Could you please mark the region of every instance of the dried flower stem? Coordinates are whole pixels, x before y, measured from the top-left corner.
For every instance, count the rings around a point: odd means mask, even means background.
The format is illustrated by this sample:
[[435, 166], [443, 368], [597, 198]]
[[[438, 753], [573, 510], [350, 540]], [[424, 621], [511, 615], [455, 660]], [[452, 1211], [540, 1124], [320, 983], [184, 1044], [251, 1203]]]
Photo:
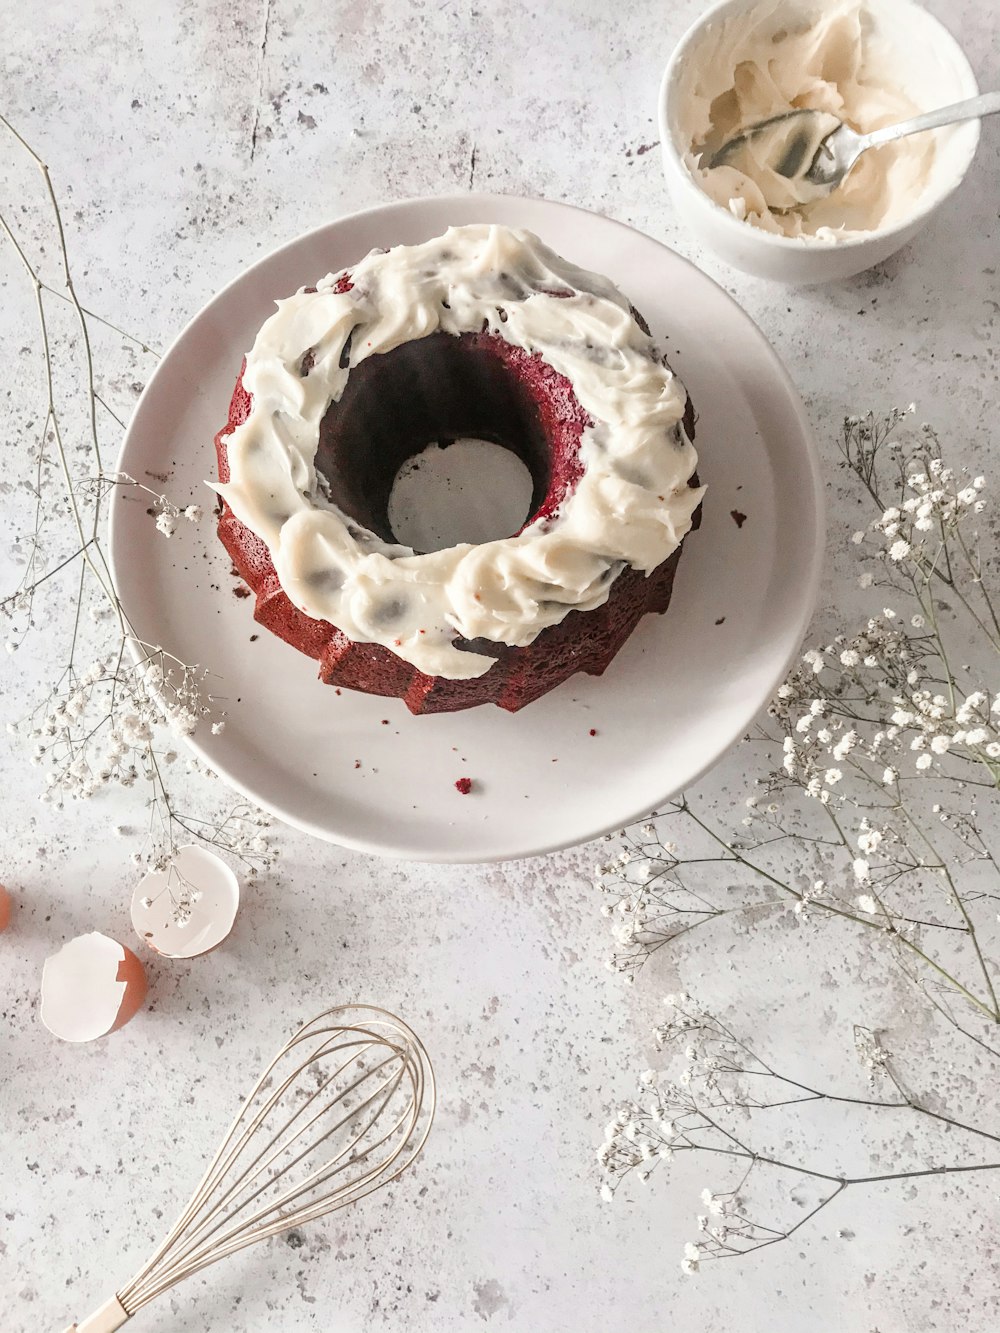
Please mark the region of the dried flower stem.
[[[650, 956], [699, 927], [763, 910], [778, 916], [787, 900], [799, 921], [819, 928], [825, 920], [863, 929], [959, 1042], [1000, 1061], [997, 963], [988, 946], [1000, 901], [1000, 865], [986, 832], [1000, 816], [1000, 691], [981, 684], [995, 675], [1000, 625], [975, 520], [987, 509], [985, 478], [968, 479], [946, 466], [933, 431], [924, 425], [914, 437], [902, 428], [908, 414], [897, 410], [884, 418], [849, 418], [840, 443], [845, 464], [877, 507], [877, 516], [851, 540], [867, 564], [858, 582], [893, 600], [855, 632], [808, 650], [780, 689], [750, 744], [762, 764], [737, 822], [683, 795], [641, 830], [623, 833], [619, 852], [598, 871], [618, 946], [609, 966], [633, 981]], [[685, 1036], [687, 1065], [678, 1081], [663, 1083], [650, 1074], [637, 1101], [625, 1104], [599, 1152], [609, 1193], [633, 1170], [642, 1176], [677, 1151], [700, 1151], [747, 1161], [746, 1178], [762, 1167], [803, 1175], [834, 1186], [789, 1229], [750, 1216], [738, 1189], [715, 1196], [723, 1223], [700, 1222], [702, 1238], [686, 1248], [682, 1266], [693, 1272], [704, 1257], [733, 1257], [785, 1238], [850, 1186], [922, 1176], [998, 1169], [999, 1162], [951, 1163], [890, 1172], [849, 1174], [755, 1150], [747, 1132], [722, 1123], [726, 1113], [756, 1114], [805, 1102], [850, 1103], [886, 1114], [904, 1110], [966, 1135], [1000, 1144], [995, 1126], [960, 1120], [905, 1089], [873, 1029], [857, 1027], [855, 1041], [872, 1078], [886, 1078], [897, 1093], [893, 1100], [865, 1099], [816, 1089], [769, 1066], [727, 1027], [685, 998], [658, 1037], [665, 1047]], [[764, 1101], [753, 1089], [762, 1078], [775, 1081], [783, 1095]]]
[[[105, 498], [115, 486], [128, 485], [152, 497], [157, 529], [169, 537], [181, 519], [197, 522], [203, 516], [200, 505], [182, 509], [135, 479], [105, 472], [98, 424], [99, 406], [122, 429], [122, 420], [97, 391], [89, 322], [93, 320], [153, 356], [150, 345], [82, 306], [74, 286], [61, 211], [47, 164], [1, 114], [0, 121], [39, 171], [59, 250], [62, 291], [45, 281], [29, 257], [8, 217], [0, 210], [0, 226], [32, 288], [44, 365], [45, 406], [34, 475], [34, 532], [19, 588], [0, 601], [0, 614], [21, 625], [13, 628], [7, 650], [15, 652], [32, 625], [36, 595], [52, 581], [78, 567], [66, 667], [25, 724], [35, 745], [34, 762], [49, 764], [47, 800], [86, 797], [107, 782], [129, 787], [142, 778], [149, 790], [149, 822], [144, 847], [132, 859], [158, 869], [170, 867], [182, 834], [234, 856], [254, 873], [273, 856], [263, 832], [269, 821], [241, 800], [218, 820], [202, 820], [179, 810], [169, 791], [162, 766], [177, 759], [176, 751], [156, 737], [164, 725], [187, 736], [211, 713], [212, 698], [203, 694], [208, 673], [182, 662], [158, 644], [147, 643], [136, 634], [117, 595], [102, 541]], [[83, 408], [91, 477], [74, 477], [55, 388], [54, 357], [46, 295], [68, 304], [73, 312], [76, 344], [82, 351]], [[117, 640], [113, 651], [97, 655], [84, 670], [77, 665], [84, 648], [84, 608], [95, 625], [107, 616], [115, 626]], [[43, 566], [41, 532], [47, 520], [66, 514], [73, 537], [72, 548]], [[64, 507], [51, 499], [49, 445], [61, 480]]]

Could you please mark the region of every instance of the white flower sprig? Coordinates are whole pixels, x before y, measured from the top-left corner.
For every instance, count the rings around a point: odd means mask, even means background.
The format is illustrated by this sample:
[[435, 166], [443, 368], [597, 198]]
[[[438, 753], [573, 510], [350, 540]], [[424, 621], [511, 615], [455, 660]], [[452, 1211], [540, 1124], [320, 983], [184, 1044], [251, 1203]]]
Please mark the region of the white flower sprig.
[[[843, 461], [873, 501], [876, 516], [850, 542], [865, 567], [860, 586], [878, 590], [879, 603], [855, 631], [845, 631], [806, 651], [768, 709], [769, 720], [749, 742], [760, 761], [743, 806], [726, 818], [693, 797], [681, 796], [645, 827], [620, 834], [621, 848], [598, 868], [604, 913], [614, 919], [615, 951], [608, 965], [631, 981], [657, 951], [714, 922], [791, 915], [803, 929], [836, 923], [863, 932], [912, 985], [916, 1004], [933, 1010], [957, 1044], [970, 1043], [996, 1077], [1000, 1060], [997, 963], [992, 953], [1000, 904], [1000, 863], [989, 833], [1000, 821], [1000, 625], [996, 614], [995, 551], [984, 552], [978, 524], [989, 517], [988, 485], [948, 467], [932, 429], [905, 430], [908, 411], [847, 420], [842, 439]], [[604, 1147], [607, 1193], [628, 1170], [648, 1174], [651, 1155], [705, 1146], [697, 1136], [682, 1143], [647, 1132], [659, 1113], [676, 1126], [655, 1080]], [[727, 1221], [683, 1259], [688, 1272], [706, 1257], [747, 1251], [785, 1236], [750, 1223], [738, 1188], [723, 1205]], [[723, 1063], [683, 1070], [675, 1085], [687, 1089], [696, 1078], [714, 1096], [719, 1072], [734, 1073], [720, 1025], [713, 1020], [712, 1059]], [[890, 1071], [888, 1058], [871, 1028], [857, 1027], [856, 1042], [873, 1077]], [[673, 1020], [676, 1030], [702, 1023], [690, 1007]], [[904, 1105], [930, 1116], [930, 1108], [895, 1085]], [[853, 1182], [837, 1173], [813, 1172], [840, 1189]], [[966, 1128], [999, 1143], [992, 1125]], [[752, 1111], [756, 1105], [744, 1086], [740, 1107]], [[765, 1161], [741, 1142], [753, 1165]]]
[[[1000, 1170], [1000, 1136], [944, 1113], [909, 1092], [894, 1072], [892, 1060], [875, 1031], [856, 1026], [853, 1040], [871, 1095], [835, 1093], [790, 1077], [763, 1060], [750, 1045], [688, 994], [666, 996], [667, 1017], [653, 1035], [672, 1068], [663, 1073], [647, 1069], [640, 1077], [636, 1096], [617, 1107], [595, 1152], [603, 1178], [601, 1193], [609, 1201], [629, 1175], [643, 1182], [684, 1154], [696, 1153], [726, 1169], [730, 1180], [723, 1188], [703, 1188], [695, 1238], [685, 1244], [679, 1261], [683, 1272], [694, 1275], [706, 1261], [739, 1258], [788, 1238], [849, 1189], [924, 1177]], [[971, 1148], [985, 1140], [994, 1153], [984, 1161], [929, 1163], [923, 1159], [890, 1171], [850, 1172], [824, 1168], [779, 1149], [760, 1147], [754, 1142], [755, 1122], [770, 1110], [837, 1104], [853, 1114], [891, 1116], [905, 1127], [906, 1117], [940, 1125]], [[792, 1194], [805, 1181], [814, 1193], [808, 1205]]]
[[[38, 321], [45, 406], [37, 441], [27, 452], [32, 469], [34, 528], [21, 547], [23, 570], [18, 587], [0, 601], [7, 653], [16, 654], [30, 631], [68, 606], [66, 665], [27, 719], [7, 726], [31, 745], [33, 761], [48, 768], [43, 799], [53, 802], [87, 798], [109, 784], [145, 788], [150, 815], [134, 861], [151, 869], [169, 869], [182, 835], [237, 857], [252, 874], [269, 864], [274, 854], [266, 838], [267, 818], [242, 800], [210, 822], [180, 810], [168, 788], [164, 772], [179, 758], [173, 743], [205, 724], [217, 735], [225, 725], [208, 690], [209, 674], [138, 638], [116, 594], [103, 545], [104, 502], [112, 488], [125, 485], [148, 498], [151, 519], [160, 533], [171, 537], [181, 522], [196, 524], [204, 515], [200, 504], [180, 506], [136, 478], [105, 470], [98, 418], [124, 424], [97, 389], [91, 345], [91, 323], [103, 324], [150, 356], [153, 349], [82, 306], [74, 288], [59, 206], [46, 165], [2, 115], [0, 122], [41, 173], [60, 265], [60, 286], [45, 282], [19, 240], [9, 218], [0, 211], [0, 228], [31, 284]], [[83, 363], [82, 383], [75, 381], [77, 416], [83, 427], [80, 438], [70, 410], [57, 403], [56, 378], [65, 386], [66, 372], [56, 361], [50, 309], [53, 300], [67, 304], [75, 322], [75, 334], [63, 335], [70, 360]], [[178, 925], [191, 905], [180, 891], [174, 904]], [[39, 598], [49, 598], [41, 613]]]

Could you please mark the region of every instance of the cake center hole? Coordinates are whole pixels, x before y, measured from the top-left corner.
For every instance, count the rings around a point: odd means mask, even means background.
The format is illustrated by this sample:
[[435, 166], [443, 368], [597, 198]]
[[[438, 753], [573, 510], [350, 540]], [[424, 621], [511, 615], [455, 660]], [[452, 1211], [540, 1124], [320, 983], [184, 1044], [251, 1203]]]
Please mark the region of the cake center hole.
[[552, 463], [547, 422], [554, 410], [534, 358], [491, 334], [454, 335], [439, 331], [361, 360], [352, 368], [340, 399], [330, 404], [321, 424], [314, 466], [326, 481], [329, 501], [357, 523], [386, 541], [403, 543], [424, 554], [459, 543], [482, 543], [510, 536], [522, 527], [527, 516], [539, 510], [551, 485]]
[[523, 526], [532, 509], [533, 478], [528, 468], [512, 450], [483, 439], [465, 437], [450, 441], [438, 441], [403, 462], [396, 474], [388, 500], [388, 519], [394, 538], [419, 553], [429, 553], [465, 543], [480, 544], [509, 537]]

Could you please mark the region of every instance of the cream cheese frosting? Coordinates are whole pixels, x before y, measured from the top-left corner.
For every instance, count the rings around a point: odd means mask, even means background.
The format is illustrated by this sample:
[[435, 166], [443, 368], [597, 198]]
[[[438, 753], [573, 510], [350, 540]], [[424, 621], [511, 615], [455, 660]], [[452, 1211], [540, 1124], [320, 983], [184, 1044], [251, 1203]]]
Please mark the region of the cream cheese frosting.
[[877, 24], [863, 2], [847, 0], [821, 5], [789, 5], [786, 0], [767, 0], [747, 13], [710, 24], [682, 74], [684, 162], [692, 176], [709, 197], [740, 219], [771, 233], [829, 244], [904, 221], [927, 187], [935, 160], [935, 137], [925, 133], [865, 153], [842, 185], [826, 198], [810, 201], [790, 196], [784, 203], [787, 212], [768, 209], [763, 188], [772, 185], [750, 154], [742, 155], [738, 166], [726, 164], [711, 168], [705, 165], [726, 141], [750, 126], [794, 109], [811, 108], [828, 114], [830, 130], [841, 120], [862, 134], [905, 119], [921, 110], [900, 86], [898, 48], [880, 35]]
[[[248, 419], [225, 438], [231, 479], [216, 487], [238, 519], [265, 541], [285, 593], [306, 615], [333, 623], [353, 641], [381, 644], [428, 675], [465, 680], [487, 673], [495, 657], [455, 644], [459, 638], [523, 646], [573, 609], [590, 610], [606, 602], [614, 578], [627, 564], [649, 573], [671, 555], [688, 531], [704, 489], [688, 486], [698, 458], [682, 427], [686, 393], [635, 320], [629, 302], [608, 280], [571, 265], [528, 232], [497, 226], [456, 227], [425, 243], [373, 252], [349, 270], [352, 289], [338, 293], [336, 273], [278, 303], [247, 356], [242, 381], [253, 402]], [[541, 358], [569, 380], [590, 421], [580, 440], [581, 478], [555, 514], [529, 523], [512, 538], [421, 554], [367, 531], [328, 500], [314, 466], [322, 418], [345, 389], [352, 365], [439, 330], [455, 335], [484, 329]], [[300, 370], [307, 351], [313, 360], [306, 378]]]

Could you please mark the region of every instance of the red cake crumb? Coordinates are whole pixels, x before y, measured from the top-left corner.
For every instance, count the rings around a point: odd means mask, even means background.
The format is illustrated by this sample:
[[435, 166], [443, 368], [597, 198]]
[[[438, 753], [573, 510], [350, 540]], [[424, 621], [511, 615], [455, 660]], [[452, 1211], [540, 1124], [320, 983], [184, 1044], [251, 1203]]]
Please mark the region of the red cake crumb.
[[461, 794], [469, 794], [472, 789], [472, 780], [466, 776], [457, 780], [454, 785], [457, 791]]
[[597, 735], [597, 731], [594, 727], [589, 730], [589, 734], [592, 738], [593, 737]]
[[731, 511], [731, 515], [738, 528], [742, 528], [747, 519], [747, 515], [735, 509]]
[[356, 769], [360, 769], [362, 765], [360, 760], [355, 760], [354, 764], [354, 768]]
[[251, 590], [244, 585], [238, 585], [233, 590], [234, 596], [241, 599], [247, 598], [251, 596]]

